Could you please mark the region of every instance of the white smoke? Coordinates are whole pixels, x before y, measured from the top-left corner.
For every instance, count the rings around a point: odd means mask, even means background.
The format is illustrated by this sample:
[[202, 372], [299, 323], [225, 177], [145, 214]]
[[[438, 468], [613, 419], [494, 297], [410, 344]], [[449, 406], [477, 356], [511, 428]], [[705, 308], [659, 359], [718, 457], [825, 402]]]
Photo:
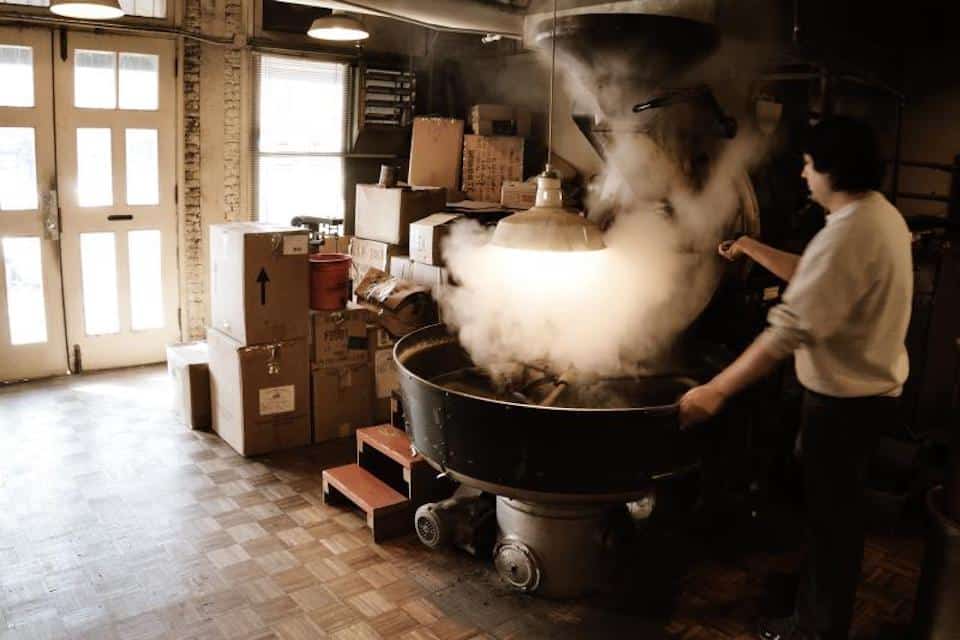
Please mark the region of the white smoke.
[[[558, 374], [573, 370], [581, 378], [614, 376], [658, 369], [681, 335], [704, 309], [728, 265], [716, 252], [719, 242], [736, 236], [744, 198], [740, 189], [748, 164], [762, 154], [758, 138], [744, 133], [726, 144], [714, 159], [707, 183], [695, 189], [683, 167], [650, 136], [640, 133], [611, 134], [606, 145], [606, 167], [589, 202], [592, 218], [602, 222], [608, 213], [613, 218], [604, 234], [605, 250], [589, 252], [536, 252], [500, 248], [488, 244], [492, 232], [469, 220], [455, 224], [444, 244], [444, 257], [456, 286], [445, 289], [440, 300], [444, 321], [458, 332], [459, 339], [477, 365], [498, 376], [509, 375], [513, 363], [541, 363]], [[599, 97], [588, 93], [583, 69], [566, 75], [571, 91], [582, 93], [577, 102], [599, 108]]]

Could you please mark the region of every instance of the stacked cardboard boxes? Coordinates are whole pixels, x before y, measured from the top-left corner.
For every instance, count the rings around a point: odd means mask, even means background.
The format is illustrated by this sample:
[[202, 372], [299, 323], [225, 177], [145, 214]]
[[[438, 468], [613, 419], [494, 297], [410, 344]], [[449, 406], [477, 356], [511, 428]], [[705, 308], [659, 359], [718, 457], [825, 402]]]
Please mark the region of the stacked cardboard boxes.
[[445, 265], [443, 253], [444, 240], [449, 233], [451, 228], [462, 216], [450, 213], [437, 213], [411, 224], [409, 233], [410, 243], [409, 255], [393, 257], [390, 274], [429, 288], [437, 296], [440, 290], [448, 281], [448, 274]]
[[350, 249], [354, 264], [353, 280], [356, 287], [370, 267], [389, 273], [392, 257], [408, 253], [410, 224], [435, 213], [445, 211], [448, 193], [455, 193], [459, 187], [461, 150], [463, 138], [463, 121], [443, 118], [415, 118], [413, 128], [408, 178], [408, 185], [389, 187], [373, 184], [360, 184], [356, 185], [355, 234]]
[[350, 252], [354, 262], [354, 282], [358, 282], [370, 267], [389, 272], [391, 257], [406, 253], [409, 242], [409, 228], [411, 223], [435, 213], [444, 211], [446, 204], [446, 189], [433, 187], [384, 187], [368, 184], [358, 184], [356, 188], [355, 233]]
[[174, 405], [183, 423], [190, 428], [196, 430], [208, 430], [211, 426], [211, 418], [209, 356], [205, 341], [167, 346], [166, 353], [168, 373], [174, 380]]
[[311, 440], [308, 338], [308, 234], [306, 230], [259, 223], [228, 223], [211, 226], [211, 292], [212, 320], [207, 332], [213, 429], [241, 455], [254, 455], [309, 444]]
[[394, 358], [394, 346], [396, 342], [386, 330], [372, 321], [368, 326], [368, 351], [372, 374], [372, 404], [374, 423], [383, 423], [391, 421], [391, 398], [399, 392], [399, 377]]
[[411, 143], [408, 183], [414, 186], [444, 187], [451, 196], [460, 190], [461, 157], [463, 144], [464, 122], [456, 119], [420, 117], [414, 119]]
[[529, 111], [521, 107], [497, 104], [479, 104], [473, 106], [471, 110], [471, 125], [474, 135], [488, 136], [501, 135], [525, 138], [530, 135], [531, 127], [531, 115]]
[[369, 312], [361, 306], [351, 304], [341, 311], [310, 311], [313, 406], [313, 441], [318, 442], [351, 436], [357, 428], [373, 424], [373, 376], [368, 347]]
[[[439, 118], [417, 118], [414, 123], [408, 183], [412, 185], [389, 188], [370, 184], [357, 184], [355, 235], [350, 248], [354, 263], [354, 289], [369, 269], [374, 268], [390, 274], [399, 257], [401, 262], [422, 239], [410, 234], [423, 219], [432, 220], [445, 211], [448, 193], [455, 193], [459, 187], [460, 162], [463, 137], [463, 121]], [[365, 331], [370, 394], [369, 399], [373, 419], [381, 421], [389, 419], [390, 398], [397, 386], [392, 357], [393, 338], [370, 313]]]

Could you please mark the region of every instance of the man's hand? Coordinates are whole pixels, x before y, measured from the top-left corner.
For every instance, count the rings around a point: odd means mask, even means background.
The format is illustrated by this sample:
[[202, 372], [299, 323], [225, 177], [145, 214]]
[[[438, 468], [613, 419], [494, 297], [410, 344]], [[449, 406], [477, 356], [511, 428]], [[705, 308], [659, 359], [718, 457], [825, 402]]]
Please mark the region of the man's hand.
[[691, 389], [679, 401], [679, 417], [681, 429], [686, 429], [697, 424], [704, 422], [717, 414], [723, 407], [728, 397], [714, 384], [708, 383]]
[[730, 240], [719, 243], [718, 251], [721, 256], [730, 261], [735, 261], [747, 255], [746, 246], [751, 240], [748, 236], [743, 236], [735, 240]]

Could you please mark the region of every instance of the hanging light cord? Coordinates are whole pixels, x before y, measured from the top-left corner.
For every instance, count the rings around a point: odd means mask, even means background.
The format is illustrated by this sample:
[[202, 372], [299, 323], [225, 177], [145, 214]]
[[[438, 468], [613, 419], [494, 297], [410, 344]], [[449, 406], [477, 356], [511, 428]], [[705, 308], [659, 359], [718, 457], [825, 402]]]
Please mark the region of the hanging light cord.
[[554, 0], [553, 5], [552, 44], [549, 96], [548, 117], [548, 138], [546, 166], [549, 171], [552, 157], [553, 131], [554, 97], [555, 71], [556, 67], [557, 27], [557, 0]]

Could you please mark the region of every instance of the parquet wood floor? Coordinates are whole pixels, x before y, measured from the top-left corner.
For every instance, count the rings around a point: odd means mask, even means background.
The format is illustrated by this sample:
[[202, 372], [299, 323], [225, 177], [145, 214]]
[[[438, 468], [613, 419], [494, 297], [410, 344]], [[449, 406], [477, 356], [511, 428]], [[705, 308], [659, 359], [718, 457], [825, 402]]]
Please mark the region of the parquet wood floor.
[[[213, 434], [189, 431], [179, 425], [170, 407], [172, 390], [163, 367], [149, 367], [0, 387], [0, 635], [2, 639], [211, 640], [236, 639], [435, 640], [609, 638], [749, 639], [765, 572], [785, 561], [781, 556], [754, 553], [715, 557], [701, 548], [671, 581], [652, 576], [647, 588], [583, 602], [557, 603], [515, 594], [501, 587], [489, 565], [458, 553], [431, 553], [411, 537], [376, 546], [359, 516], [323, 505], [321, 498], [321, 469], [351, 460], [354, 444], [345, 441], [252, 459], [241, 458]], [[909, 620], [919, 555], [918, 541], [871, 538], [865, 570], [867, 579], [858, 602], [858, 637], [867, 638], [888, 623]], [[651, 612], [647, 601], [671, 583], [670, 606]]]

